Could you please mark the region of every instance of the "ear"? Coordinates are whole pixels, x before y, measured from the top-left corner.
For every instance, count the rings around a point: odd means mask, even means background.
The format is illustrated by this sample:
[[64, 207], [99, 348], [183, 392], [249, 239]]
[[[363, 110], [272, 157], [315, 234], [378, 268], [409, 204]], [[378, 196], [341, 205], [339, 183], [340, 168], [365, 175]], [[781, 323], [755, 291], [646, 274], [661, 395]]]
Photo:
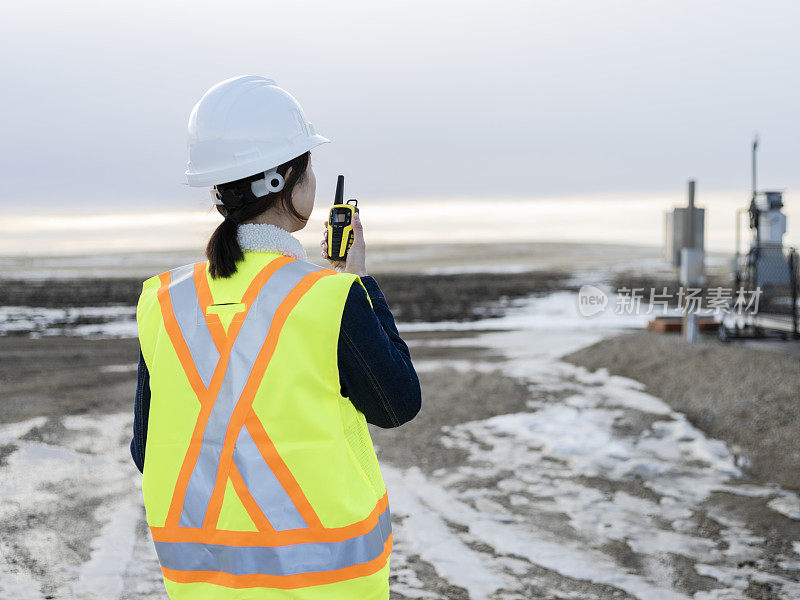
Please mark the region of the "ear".
[[293, 171], [293, 166], [289, 166], [285, 174], [283, 175], [284, 179], [284, 180], [288, 180], [290, 176], [290, 175]]

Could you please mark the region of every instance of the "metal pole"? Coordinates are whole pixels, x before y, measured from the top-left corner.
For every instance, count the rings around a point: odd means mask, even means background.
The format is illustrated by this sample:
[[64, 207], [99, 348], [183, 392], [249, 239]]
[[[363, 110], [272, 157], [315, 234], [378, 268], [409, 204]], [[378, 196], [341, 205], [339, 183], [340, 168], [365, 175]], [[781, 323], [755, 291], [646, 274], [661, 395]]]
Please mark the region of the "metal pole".
[[736, 214], [735, 242], [735, 254], [738, 260], [740, 254], [741, 240], [741, 225], [742, 213], [745, 212], [745, 209], [737, 209]]
[[753, 201], [755, 201], [757, 190], [757, 182], [756, 178], [757, 174], [756, 167], [756, 156], [758, 145], [758, 137], [757, 133], [753, 140], [752, 151], [752, 197]]
[[756, 202], [757, 194], [757, 163], [756, 159], [758, 144], [758, 136], [756, 135], [753, 142], [752, 149], [752, 185], [751, 208], [751, 225], [755, 230], [755, 243], [757, 248], [760, 244], [760, 231], [759, 224], [760, 216]]
[[[685, 242], [684, 247], [688, 249], [682, 252], [681, 265], [684, 270], [685, 278], [682, 274], [682, 285], [692, 286], [698, 283], [690, 279], [693, 279], [694, 262], [695, 258], [692, 251], [697, 247], [695, 243], [695, 180], [689, 180], [688, 185], [688, 205], [686, 213], [687, 217]], [[684, 338], [688, 343], [695, 343], [698, 338], [697, 316], [694, 310], [690, 309], [690, 304], [688, 301], [684, 311], [682, 322], [683, 324], [682, 330]]]
[[695, 181], [691, 179], [688, 183], [688, 204], [687, 217], [688, 221], [686, 230], [687, 234], [688, 242], [685, 247], [690, 248], [696, 248], [695, 239]]
[[685, 332], [685, 338], [688, 343], [692, 344], [697, 342], [699, 331], [698, 333], [697, 313], [693, 311], [688, 311], [684, 321], [686, 325]]
[[741, 223], [743, 214], [748, 211], [746, 209], [737, 209], [736, 214], [736, 238], [734, 271], [736, 290], [739, 290], [742, 278], [741, 275], [741, 258], [742, 254], [741, 249]]
[[795, 337], [797, 337], [800, 332], [798, 329], [798, 304], [798, 272], [797, 253], [793, 248], [789, 254], [790, 279], [792, 302], [792, 309], [793, 331]]

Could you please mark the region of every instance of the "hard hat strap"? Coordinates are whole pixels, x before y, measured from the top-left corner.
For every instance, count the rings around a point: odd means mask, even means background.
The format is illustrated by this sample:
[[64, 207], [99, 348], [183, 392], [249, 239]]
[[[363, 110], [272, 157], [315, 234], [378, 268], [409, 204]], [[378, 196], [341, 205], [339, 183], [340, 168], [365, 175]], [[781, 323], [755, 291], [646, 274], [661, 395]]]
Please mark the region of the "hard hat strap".
[[220, 189], [215, 186], [212, 190], [212, 195], [215, 199], [215, 204], [224, 206], [228, 211], [237, 210], [249, 202], [253, 202], [257, 200], [253, 195], [252, 199], [246, 197], [244, 193], [240, 189], [234, 188], [226, 188]]
[[210, 191], [214, 203], [218, 206], [223, 206], [229, 210], [236, 210], [247, 204], [255, 203], [265, 196], [270, 193], [277, 193], [285, 188], [285, 178], [277, 171], [277, 167], [268, 171], [254, 175], [237, 182], [246, 185], [232, 185], [224, 184], [212, 187]]
[[263, 173], [259, 173], [233, 185], [225, 185], [213, 186], [210, 191], [213, 200], [216, 205], [224, 207], [224, 217], [226, 221], [230, 221], [237, 225], [241, 224], [242, 216], [236, 213], [248, 205], [256, 204], [265, 196], [271, 192], [279, 192], [285, 187], [285, 180], [282, 175], [278, 173], [277, 168]]

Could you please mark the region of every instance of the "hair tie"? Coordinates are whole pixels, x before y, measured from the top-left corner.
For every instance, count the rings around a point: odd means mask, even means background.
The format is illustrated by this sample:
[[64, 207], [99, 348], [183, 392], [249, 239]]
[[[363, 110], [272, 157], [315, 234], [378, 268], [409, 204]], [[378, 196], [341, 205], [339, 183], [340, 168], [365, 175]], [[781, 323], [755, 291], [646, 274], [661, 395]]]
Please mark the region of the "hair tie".
[[239, 216], [235, 215], [230, 212], [228, 212], [228, 213], [224, 218], [225, 220], [233, 222], [236, 226], [240, 225], [241, 220]]

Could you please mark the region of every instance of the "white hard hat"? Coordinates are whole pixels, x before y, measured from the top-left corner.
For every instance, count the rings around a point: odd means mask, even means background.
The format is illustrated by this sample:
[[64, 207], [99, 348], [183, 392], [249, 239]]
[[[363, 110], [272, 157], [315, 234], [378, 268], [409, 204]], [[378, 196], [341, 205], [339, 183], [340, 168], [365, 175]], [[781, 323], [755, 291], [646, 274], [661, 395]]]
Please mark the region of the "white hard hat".
[[189, 162], [185, 173], [189, 186], [212, 186], [244, 178], [260, 172], [267, 172], [329, 140], [316, 134], [314, 127], [306, 118], [297, 100], [272, 80], [259, 76], [239, 76], [217, 83], [206, 92], [192, 110], [188, 125], [188, 140]]

